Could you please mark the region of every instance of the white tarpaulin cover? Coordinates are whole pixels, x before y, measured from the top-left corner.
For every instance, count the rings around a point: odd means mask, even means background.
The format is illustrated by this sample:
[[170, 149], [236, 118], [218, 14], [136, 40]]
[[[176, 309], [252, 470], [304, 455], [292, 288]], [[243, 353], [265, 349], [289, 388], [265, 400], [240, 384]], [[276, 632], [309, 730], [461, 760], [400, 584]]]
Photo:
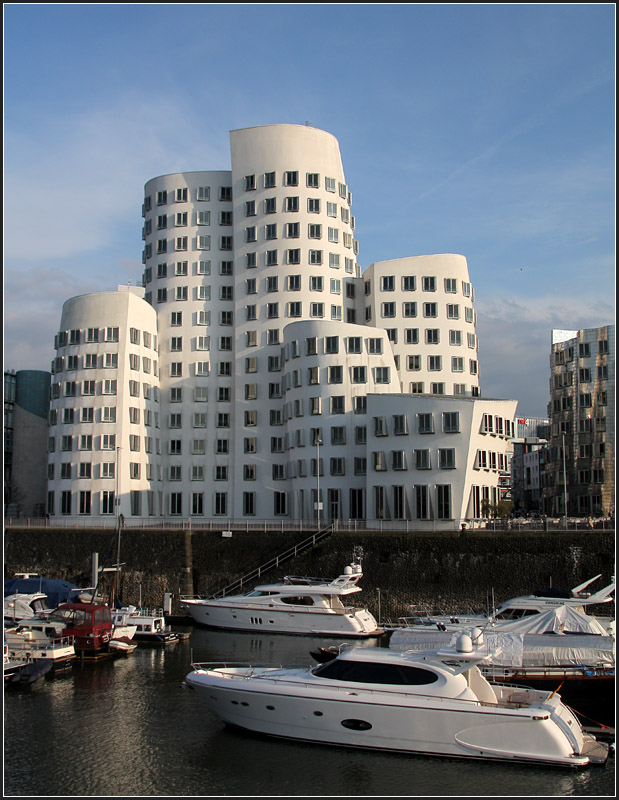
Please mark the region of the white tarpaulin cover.
[[537, 614], [526, 616], [519, 619], [497, 622], [494, 629], [502, 632], [523, 633], [545, 633], [551, 631], [557, 633], [584, 633], [606, 635], [604, 627], [593, 617], [585, 614], [570, 606], [565, 605]]
[[[565, 606], [541, 614], [488, 627], [483, 632], [483, 647], [489, 652], [489, 658], [485, 663], [507, 667], [552, 666], [597, 666], [614, 667], [615, 657], [615, 641], [613, 636], [606, 635], [603, 627], [594, 619]], [[392, 633], [389, 645], [392, 649], [424, 651], [432, 650], [447, 646], [454, 647], [458, 638], [465, 630], [451, 630], [399, 628]]]

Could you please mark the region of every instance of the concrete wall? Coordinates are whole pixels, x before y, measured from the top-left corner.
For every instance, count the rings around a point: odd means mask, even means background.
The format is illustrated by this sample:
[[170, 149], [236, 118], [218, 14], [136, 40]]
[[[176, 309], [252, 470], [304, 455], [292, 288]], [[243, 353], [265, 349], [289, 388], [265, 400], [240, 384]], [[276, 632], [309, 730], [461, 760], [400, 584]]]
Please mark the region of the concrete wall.
[[[409, 603], [455, 611], [469, 605], [483, 611], [493, 591], [496, 603], [544, 586], [570, 588], [602, 572], [602, 576], [594, 585], [595, 590], [609, 584], [614, 573], [614, 533], [597, 531], [542, 534], [505, 533], [429, 534], [336, 533], [295, 559], [286, 562], [247, 586], [276, 580], [287, 574], [336, 577], [351, 560], [354, 546], [364, 547], [362, 593], [357, 599], [377, 614], [380, 588], [381, 618], [406, 615]], [[211, 593], [302, 541], [306, 536], [292, 533], [236, 533], [225, 539], [217, 532], [126, 532], [121, 539], [121, 563], [125, 564], [120, 588], [124, 602], [137, 603], [141, 591], [142, 605], [162, 606], [165, 591], [174, 594], [173, 610], [178, 610], [178, 595], [187, 592], [186, 552], [191, 553], [193, 592], [201, 594]], [[90, 585], [92, 552], [98, 552], [100, 567], [115, 563], [117, 542], [114, 532], [66, 531], [9, 531], [5, 531], [5, 578], [17, 572], [34, 571], [47, 577], [65, 578], [83, 586]]]

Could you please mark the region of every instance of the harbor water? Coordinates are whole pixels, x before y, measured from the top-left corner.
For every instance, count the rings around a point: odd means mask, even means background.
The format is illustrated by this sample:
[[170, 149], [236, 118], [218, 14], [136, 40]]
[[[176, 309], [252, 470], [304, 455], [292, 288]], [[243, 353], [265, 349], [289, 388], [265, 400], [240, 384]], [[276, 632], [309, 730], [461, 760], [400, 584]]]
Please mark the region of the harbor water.
[[189, 638], [165, 649], [141, 646], [130, 656], [96, 664], [77, 662], [68, 674], [39, 682], [28, 690], [4, 690], [4, 796], [81, 796], [85, 797], [134, 796], [345, 796], [615, 796], [615, 760], [612, 756], [605, 765], [577, 771], [531, 766], [474, 762], [445, 758], [362, 751], [260, 737], [227, 728], [182, 684], [192, 662], [225, 660], [257, 663], [314, 664], [309, 652], [329, 640], [283, 635], [259, 635], [195, 629]]

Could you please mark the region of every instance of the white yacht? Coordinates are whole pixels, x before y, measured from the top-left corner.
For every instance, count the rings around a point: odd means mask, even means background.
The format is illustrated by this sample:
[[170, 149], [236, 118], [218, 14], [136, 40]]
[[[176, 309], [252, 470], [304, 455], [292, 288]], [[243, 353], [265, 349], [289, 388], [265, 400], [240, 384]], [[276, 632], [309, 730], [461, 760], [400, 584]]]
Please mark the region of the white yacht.
[[589, 585], [601, 577], [601, 573], [593, 578], [586, 581], [570, 590], [565, 590], [549, 588], [539, 590], [530, 595], [521, 596], [510, 599], [498, 607], [494, 616], [498, 620], [504, 620], [513, 619], [550, 610], [562, 606], [568, 606], [584, 613], [587, 606], [612, 602], [615, 585], [614, 579], [608, 586], [592, 594], [586, 590]]
[[[433, 613], [420, 610], [414, 606], [409, 606], [415, 615], [400, 618], [394, 622], [385, 623], [389, 629], [397, 629], [405, 627], [414, 627], [420, 630], [424, 627], [453, 631], [474, 625], [483, 625], [488, 623], [509, 621], [537, 615], [563, 607], [569, 607], [582, 614], [586, 613], [586, 607], [599, 604], [612, 603], [615, 586], [614, 578], [609, 585], [595, 593], [585, 591], [589, 585], [601, 577], [600, 574], [569, 590], [551, 588], [538, 590], [532, 594], [510, 598], [487, 615], [470, 613], [457, 614]], [[614, 622], [612, 618], [597, 615], [595, 619], [605, 628], [607, 634], [614, 635]]]
[[463, 634], [455, 647], [428, 653], [399, 653], [383, 648], [353, 648], [342, 651], [335, 659], [311, 668], [284, 668], [194, 664], [185, 681], [224, 723], [262, 734], [326, 744], [471, 759], [581, 768], [593, 763], [605, 763], [609, 748], [584, 732], [576, 717], [562, 702], [559, 694], [489, 685], [477, 666], [488, 651], [474, 650], [471, 638]]
[[357, 584], [362, 576], [361, 564], [353, 563], [345, 568], [344, 573], [334, 580], [289, 576], [279, 583], [257, 586], [247, 594], [208, 599], [192, 598], [181, 598], [181, 604], [197, 623], [214, 628], [245, 631], [364, 638], [382, 635], [383, 631], [373, 616], [367, 609], [354, 607], [344, 603], [348, 596], [362, 591]]

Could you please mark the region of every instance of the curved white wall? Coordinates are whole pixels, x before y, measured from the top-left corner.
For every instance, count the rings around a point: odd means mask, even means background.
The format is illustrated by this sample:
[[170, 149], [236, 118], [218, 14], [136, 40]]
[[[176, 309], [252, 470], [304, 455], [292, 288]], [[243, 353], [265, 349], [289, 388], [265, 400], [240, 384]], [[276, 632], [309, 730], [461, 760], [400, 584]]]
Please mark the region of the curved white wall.
[[363, 274], [367, 324], [390, 330], [394, 354], [398, 363], [402, 392], [414, 394], [435, 394], [479, 396], [479, 368], [477, 356], [478, 347], [475, 314], [473, 306], [474, 294], [465, 257], [457, 254], [438, 254], [396, 259], [372, 264]]
[[[50, 515], [75, 517], [121, 513], [126, 517], [158, 515], [161, 488], [159, 446], [159, 390], [156, 313], [142, 298], [143, 289], [120, 287], [118, 292], [105, 292], [75, 297], [65, 302], [56, 341], [56, 358], [52, 366], [52, 397], [50, 407], [50, 431], [48, 495]], [[114, 505], [114, 496], [120, 499], [118, 510]]]
[[235, 517], [313, 516], [308, 498], [301, 500], [290, 494], [292, 468], [288, 462], [294, 457], [284, 423], [288, 398], [282, 381], [284, 366], [281, 347], [289, 337], [286, 326], [303, 319], [336, 327], [355, 321], [355, 280], [358, 273], [350, 193], [345, 180], [337, 140], [329, 133], [307, 126], [275, 125], [230, 132], [234, 205], [236, 337], [235, 341], [236, 477], [233, 512]]
[[218, 451], [231, 446], [232, 431], [234, 340], [234, 264], [231, 177], [228, 171], [171, 173], [148, 181], [145, 186], [144, 219], [144, 281], [147, 299], [157, 311], [160, 343], [162, 410], [161, 422], [164, 493], [162, 513], [167, 516], [211, 515], [213, 493], [232, 480], [230, 455]]

